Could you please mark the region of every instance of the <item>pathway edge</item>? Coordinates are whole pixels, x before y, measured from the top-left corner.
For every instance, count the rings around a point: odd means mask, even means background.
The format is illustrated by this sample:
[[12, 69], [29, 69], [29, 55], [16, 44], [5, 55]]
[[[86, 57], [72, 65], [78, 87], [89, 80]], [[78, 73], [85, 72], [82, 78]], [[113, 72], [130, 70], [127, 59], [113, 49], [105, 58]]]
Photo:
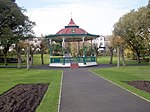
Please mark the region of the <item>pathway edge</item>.
[[63, 70], [62, 72], [61, 78], [60, 87], [59, 97], [58, 106], [58, 112], [60, 112], [60, 106], [61, 100], [62, 88], [63, 76], [64, 72], [63, 74]]
[[121, 86], [114, 82], [103, 77], [90, 70], [87, 70], [90, 72], [99, 77], [100, 77], [105, 80], [117, 86], [122, 89], [131, 93], [144, 100], [150, 103], [150, 100], [147, 99], [129, 90]]

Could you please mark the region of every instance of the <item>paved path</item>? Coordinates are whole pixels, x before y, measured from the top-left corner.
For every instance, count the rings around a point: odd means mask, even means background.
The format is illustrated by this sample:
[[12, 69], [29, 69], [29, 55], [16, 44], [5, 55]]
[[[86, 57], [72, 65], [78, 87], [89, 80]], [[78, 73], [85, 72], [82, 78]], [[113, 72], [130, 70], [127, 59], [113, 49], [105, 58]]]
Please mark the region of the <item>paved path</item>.
[[150, 112], [150, 103], [126, 91], [107, 81], [97, 76], [90, 72], [86, 68], [82, 68], [80, 69], [72, 70], [68, 69], [64, 70], [63, 84], [62, 89], [61, 103], [60, 108], [60, 112]]

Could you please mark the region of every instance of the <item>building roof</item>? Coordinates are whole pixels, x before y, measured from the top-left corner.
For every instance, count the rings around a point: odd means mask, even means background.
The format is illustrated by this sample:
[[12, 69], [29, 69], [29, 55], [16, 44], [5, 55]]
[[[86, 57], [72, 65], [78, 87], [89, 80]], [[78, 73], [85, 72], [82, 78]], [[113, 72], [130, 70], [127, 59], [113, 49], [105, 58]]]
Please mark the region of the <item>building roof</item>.
[[72, 18], [71, 19], [68, 25], [66, 26], [64, 26], [66, 27], [62, 29], [56, 33], [56, 35], [61, 34], [59, 35], [64, 34], [86, 34], [88, 33], [84, 30], [80, 28], [79, 29], [79, 25], [78, 27], [74, 22]]
[[72, 18], [71, 19], [68, 25], [69, 26], [77, 26], [74, 22]]
[[55, 41], [61, 41], [63, 40], [59, 38], [65, 37], [66, 39], [66, 41], [82, 41], [82, 38], [80, 38], [84, 36], [85, 38], [86, 36], [85, 40], [90, 40], [94, 38], [99, 37], [99, 35], [94, 35], [87, 32], [83, 29], [76, 25], [72, 18], [71, 19], [68, 25], [64, 28], [59, 31], [54, 35], [50, 35], [46, 36], [46, 38], [50, 38], [54, 40]]

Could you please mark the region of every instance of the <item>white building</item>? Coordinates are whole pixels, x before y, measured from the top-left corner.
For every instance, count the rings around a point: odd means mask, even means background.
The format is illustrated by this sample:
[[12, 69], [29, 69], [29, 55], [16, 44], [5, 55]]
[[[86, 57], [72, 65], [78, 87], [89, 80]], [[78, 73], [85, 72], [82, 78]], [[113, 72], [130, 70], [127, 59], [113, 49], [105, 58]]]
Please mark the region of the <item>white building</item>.
[[96, 38], [95, 42], [98, 48], [99, 48], [98, 51], [101, 52], [102, 50], [102, 52], [106, 50], [108, 50], [108, 45], [109, 41], [112, 36], [110, 35], [105, 35], [107, 36], [100, 35], [100, 37]]
[[105, 41], [105, 37], [101, 35], [99, 36], [101, 37], [96, 38], [95, 43], [99, 49], [97, 50], [100, 51], [104, 51], [106, 47]]

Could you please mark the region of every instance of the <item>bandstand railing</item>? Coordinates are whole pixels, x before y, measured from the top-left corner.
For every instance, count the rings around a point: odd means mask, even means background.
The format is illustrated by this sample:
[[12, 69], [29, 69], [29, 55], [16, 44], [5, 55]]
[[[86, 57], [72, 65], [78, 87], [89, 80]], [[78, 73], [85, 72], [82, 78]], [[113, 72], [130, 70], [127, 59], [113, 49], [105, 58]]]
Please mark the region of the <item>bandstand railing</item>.
[[50, 58], [50, 63], [63, 63], [61, 64], [70, 63], [82, 63], [86, 64], [86, 62], [96, 62], [96, 57], [94, 56], [90, 56], [92, 57], [54, 57]]

